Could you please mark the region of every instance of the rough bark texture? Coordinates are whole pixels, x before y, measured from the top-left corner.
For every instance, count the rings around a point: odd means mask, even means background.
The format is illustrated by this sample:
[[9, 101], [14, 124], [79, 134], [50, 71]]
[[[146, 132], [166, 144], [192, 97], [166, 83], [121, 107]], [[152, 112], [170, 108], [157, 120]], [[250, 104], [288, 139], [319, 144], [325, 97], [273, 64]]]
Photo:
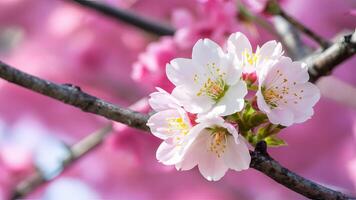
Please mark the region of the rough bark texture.
[[343, 37], [328, 48], [324, 51], [319, 54], [314, 55], [307, 59], [306, 60], [309, 68], [310, 82], [314, 82], [324, 75], [329, 75], [336, 66], [351, 57], [356, 53], [356, 33], [354, 32], [353, 34], [347, 35]]
[[74, 86], [70, 84], [58, 84], [45, 80], [39, 78], [28, 74], [14, 68], [0, 61], [0, 77], [8, 81], [16, 84], [41, 94], [45, 95], [63, 102], [63, 103], [71, 105], [81, 109], [82, 111], [100, 115], [108, 119], [125, 124], [132, 127], [148, 131], [149, 130], [146, 124], [148, 117], [137, 112], [117, 106], [113, 104], [88, 94], [84, 92], [78, 87]]

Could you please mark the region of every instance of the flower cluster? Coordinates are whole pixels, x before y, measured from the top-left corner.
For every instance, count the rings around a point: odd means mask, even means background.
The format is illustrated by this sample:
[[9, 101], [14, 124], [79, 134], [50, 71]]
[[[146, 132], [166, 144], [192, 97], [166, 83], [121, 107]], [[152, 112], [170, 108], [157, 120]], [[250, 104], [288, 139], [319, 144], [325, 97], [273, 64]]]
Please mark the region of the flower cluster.
[[226, 43], [226, 52], [216, 43], [208, 39], [200, 39], [193, 47], [191, 59], [181, 58], [173, 59], [166, 67], [166, 73], [168, 78], [175, 86], [171, 94], [159, 88], [157, 92], [151, 94], [149, 104], [157, 112], [150, 117], [147, 124], [155, 136], [163, 140], [157, 151], [157, 159], [165, 165], [175, 165], [176, 169], [188, 170], [197, 165], [202, 175], [209, 180], [219, 180], [229, 168], [238, 171], [248, 169], [251, 160], [247, 142], [253, 145], [262, 140], [266, 141], [269, 146], [276, 146], [283, 145], [284, 141], [276, 137], [277, 133], [283, 128], [294, 123], [301, 123], [310, 118], [313, 113], [313, 107], [320, 97], [318, 88], [308, 81], [309, 77], [305, 64], [298, 62], [293, 62], [290, 58], [283, 56], [281, 44], [274, 41], [268, 42], [254, 52], [247, 37], [238, 31], [231, 35]]

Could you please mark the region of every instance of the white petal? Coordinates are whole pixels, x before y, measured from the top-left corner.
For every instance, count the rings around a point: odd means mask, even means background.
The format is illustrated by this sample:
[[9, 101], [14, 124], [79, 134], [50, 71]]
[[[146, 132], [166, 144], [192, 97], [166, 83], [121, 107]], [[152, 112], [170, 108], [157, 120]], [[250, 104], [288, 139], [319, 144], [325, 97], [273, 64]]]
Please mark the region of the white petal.
[[222, 178], [225, 174], [228, 169], [222, 157], [218, 158], [218, 156], [214, 153], [210, 151], [208, 151], [210, 133], [202, 132], [202, 134], [198, 137], [202, 137], [197, 141], [201, 141], [202, 142], [196, 144], [196, 145], [200, 145], [199, 149], [200, 153], [200, 155], [198, 163], [198, 167], [200, 172], [207, 180], [212, 181], [216, 181]]
[[282, 109], [276, 108], [277, 109], [272, 109], [270, 113], [267, 113], [267, 115], [271, 123], [275, 124], [279, 124], [285, 126], [289, 126], [293, 123], [294, 117], [292, 111], [286, 109]]
[[252, 51], [252, 48], [250, 43], [248, 39], [244, 34], [240, 32], [237, 32], [229, 36], [227, 43], [227, 48], [229, 53], [234, 53], [237, 57], [240, 61], [241, 60], [243, 51], [247, 51], [249, 53], [253, 52]]
[[260, 55], [262, 60], [267, 59], [278, 59], [283, 53], [282, 49], [282, 45], [273, 40], [274, 41], [269, 41], [265, 43], [262, 47], [257, 50], [256, 53]]
[[225, 80], [227, 85], [233, 85], [241, 79], [242, 72], [243, 70], [241, 65], [239, 64], [234, 63], [234, 59], [233, 55], [228, 55], [228, 57], [225, 63], [226, 63], [225, 69], [223, 69], [226, 74]]
[[162, 89], [161, 88], [157, 88], [158, 92], [154, 92], [150, 94], [150, 98], [148, 101], [150, 106], [156, 111], [160, 111], [168, 109], [177, 108], [181, 107], [180, 106], [178, 100], [177, 100], [168, 93]]
[[199, 67], [204, 68], [206, 64], [214, 62], [219, 65], [220, 58], [225, 56], [223, 51], [221, 47], [210, 39], [201, 39], [196, 42], [196, 43], [193, 48], [192, 53], [192, 60], [197, 63]]
[[260, 87], [256, 94], [257, 100], [257, 104], [259, 109], [264, 112], [267, 113], [269, 113], [271, 110], [267, 103], [266, 102], [262, 94], [261, 88]]
[[160, 146], [158, 148], [156, 153], [156, 157], [158, 161], [166, 165], [173, 165], [179, 162], [181, 162], [180, 161], [182, 157], [181, 152], [181, 148], [178, 146], [166, 143], [167, 142], [162, 142]]
[[194, 93], [191, 93], [191, 91], [183, 86], [177, 86], [172, 92], [172, 96], [179, 100], [179, 101], [188, 112], [193, 113], [201, 113], [206, 112], [211, 108], [214, 103], [215, 102], [208, 97], [204, 96], [198, 96]]
[[227, 129], [228, 131], [233, 137], [235, 141], [235, 143], [239, 144], [240, 142], [240, 138], [241, 138], [238, 133], [237, 130], [232, 124], [223, 122], [223, 124], [221, 125], [219, 125]]
[[164, 140], [177, 134], [176, 132], [169, 129], [169, 121], [166, 119], [177, 118], [182, 117], [185, 122], [190, 125], [190, 122], [189, 122], [187, 117], [182, 110], [183, 109], [169, 109], [171, 110], [166, 110], [158, 112], [151, 116], [148, 120], [147, 124], [150, 128], [152, 134], [159, 138]]
[[285, 57], [281, 57], [278, 62], [273, 65], [269, 70], [267, 73], [266, 78], [265, 84], [270, 86], [271, 82], [271, 81], [275, 80], [278, 69], [283, 75], [283, 78], [280, 79], [281, 82], [284, 78], [288, 79], [289, 83], [292, 84], [293, 82], [300, 83], [304, 83], [308, 81], [309, 79], [309, 75], [307, 69], [306, 64], [301, 62], [292, 62], [291, 58]]
[[200, 72], [201, 68], [197, 65], [190, 59], [180, 58], [175, 58], [177, 59], [173, 59], [170, 63], [166, 65], [166, 73], [168, 78], [173, 84], [177, 86], [182, 85], [189, 86], [187, 87], [191, 88], [200, 87], [194, 82], [194, 78], [196, 74], [200, 74], [203, 72]]
[[176, 164], [176, 168], [179, 170], [189, 170], [191, 169], [198, 164], [199, 160], [203, 155], [206, 150], [205, 148], [206, 142], [204, 135], [209, 135], [210, 133], [203, 129], [210, 126], [210, 124], [208, 123], [200, 123], [193, 127], [189, 133], [186, 139], [188, 141], [185, 146], [182, 160], [180, 163]]
[[240, 141], [237, 144], [233, 136], [229, 136], [227, 140], [227, 147], [226, 151], [224, 155], [224, 159], [227, 166], [231, 169], [238, 171], [244, 170], [248, 169], [251, 161], [251, 157], [247, 146], [244, 141], [238, 139], [236, 139]]
[[244, 105], [244, 97], [245, 97], [247, 93], [247, 89], [246, 84], [244, 81], [240, 80], [239, 82], [229, 88], [225, 94], [214, 107], [211, 111], [216, 113], [216, 115], [225, 116], [238, 112], [242, 110]]

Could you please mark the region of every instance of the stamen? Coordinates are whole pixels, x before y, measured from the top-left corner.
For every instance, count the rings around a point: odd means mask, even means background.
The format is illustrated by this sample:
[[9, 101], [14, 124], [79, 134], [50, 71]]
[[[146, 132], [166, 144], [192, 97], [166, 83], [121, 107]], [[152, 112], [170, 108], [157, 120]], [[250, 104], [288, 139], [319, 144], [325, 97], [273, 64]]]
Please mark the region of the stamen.
[[229, 134], [225, 128], [217, 127], [218, 128], [214, 128], [214, 129], [211, 133], [211, 137], [210, 146], [208, 149], [212, 152], [216, 154], [219, 159], [225, 152], [227, 145], [227, 138]]
[[[184, 121], [182, 117], [177, 117], [179, 118], [169, 118], [167, 119], [168, 125], [168, 131], [171, 132], [177, 132], [181, 135], [184, 136], [188, 134], [189, 130], [189, 125], [186, 123]], [[179, 136], [177, 136], [176, 140], [180, 140]]]
[[[216, 102], [223, 97], [228, 88], [228, 86], [225, 81], [224, 78], [226, 74], [227, 73], [221, 73], [221, 71], [219, 67], [214, 63], [210, 64], [206, 65], [208, 72], [208, 74], [203, 74], [208, 77], [206, 81], [196, 95], [200, 96], [204, 95], [209, 97]], [[194, 77], [194, 81], [197, 82], [198, 78], [196, 74]]]

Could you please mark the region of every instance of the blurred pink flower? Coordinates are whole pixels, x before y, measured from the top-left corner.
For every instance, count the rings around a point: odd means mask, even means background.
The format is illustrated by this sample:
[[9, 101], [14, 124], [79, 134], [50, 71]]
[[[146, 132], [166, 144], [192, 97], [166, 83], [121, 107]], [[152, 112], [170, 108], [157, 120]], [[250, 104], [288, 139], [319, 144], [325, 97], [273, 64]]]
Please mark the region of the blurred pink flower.
[[173, 37], [162, 37], [159, 41], [150, 43], [147, 47], [146, 51], [140, 54], [138, 60], [133, 65], [133, 70], [130, 76], [136, 81], [143, 87], [148, 87], [152, 89], [156, 86], [164, 88], [170, 90], [173, 85], [169, 83], [169, 82], [165, 75], [165, 67], [168, 62], [176, 56], [177, 52], [177, 48], [175, 43], [172, 38]]
[[243, 3], [250, 9], [252, 10], [250, 11], [257, 13], [261, 13], [265, 11], [267, 4], [269, 0], [242, 0]]
[[227, 35], [237, 30], [239, 26], [236, 19], [237, 13], [237, 6], [235, 1], [229, 0], [228, 1], [222, 0], [200, 0], [195, 15], [186, 10], [182, 9], [178, 9], [173, 12], [172, 21], [174, 26], [178, 29], [174, 37], [177, 44], [182, 48], [189, 48], [199, 39], [203, 38], [207, 38], [211, 39], [220, 44], [223, 44], [225, 40]]

